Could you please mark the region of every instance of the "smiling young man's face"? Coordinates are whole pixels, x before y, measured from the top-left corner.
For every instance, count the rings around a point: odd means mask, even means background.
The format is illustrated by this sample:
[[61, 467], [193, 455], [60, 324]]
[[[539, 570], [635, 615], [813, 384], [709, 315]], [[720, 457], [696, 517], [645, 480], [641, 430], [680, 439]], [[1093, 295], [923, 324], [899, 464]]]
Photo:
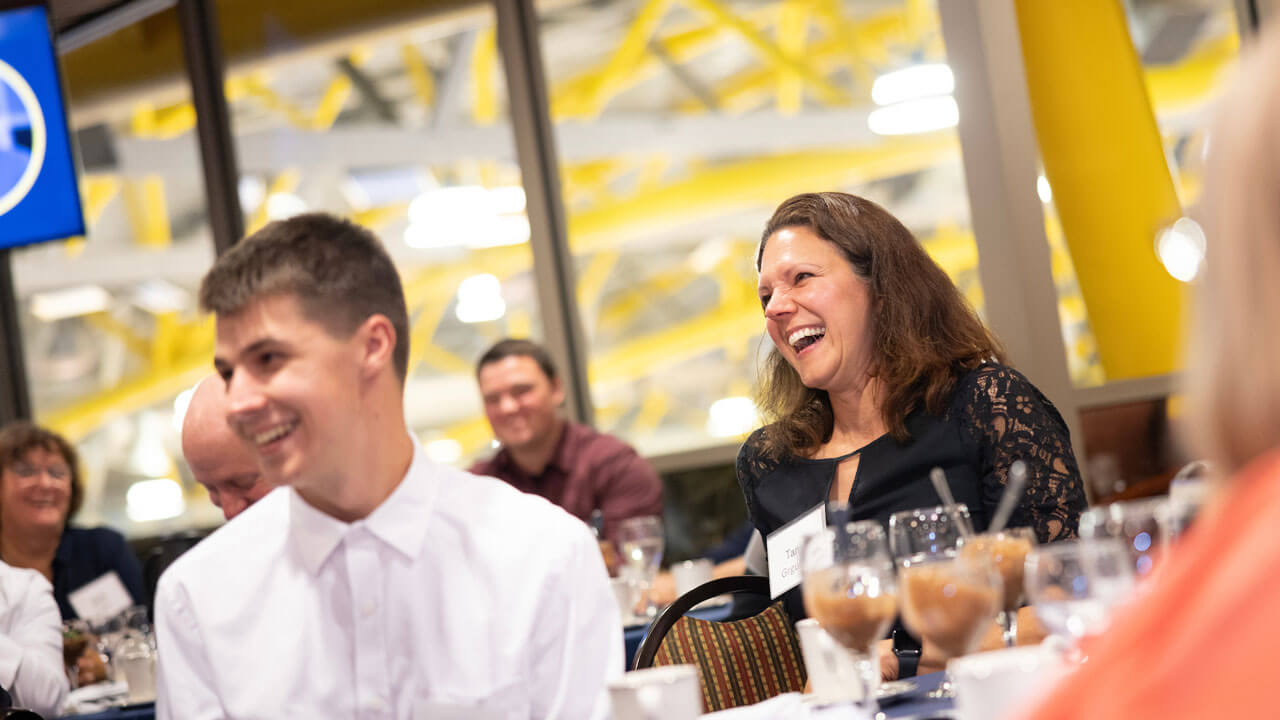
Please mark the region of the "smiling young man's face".
[[359, 458], [361, 414], [373, 411], [361, 402], [362, 356], [359, 332], [343, 340], [306, 316], [297, 297], [286, 294], [261, 297], [235, 313], [218, 317], [215, 366], [226, 384], [227, 422], [234, 432], [250, 444], [258, 458], [264, 477], [273, 484], [288, 484], [301, 491], [343, 478], [353, 458]]
[[872, 352], [870, 326], [871, 297], [867, 282], [858, 276], [838, 247], [805, 226], [783, 227], [769, 237], [762, 253], [758, 291], [766, 319], [766, 328], [778, 351], [796, 370], [807, 387], [837, 392], [854, 387], [865, 381]]

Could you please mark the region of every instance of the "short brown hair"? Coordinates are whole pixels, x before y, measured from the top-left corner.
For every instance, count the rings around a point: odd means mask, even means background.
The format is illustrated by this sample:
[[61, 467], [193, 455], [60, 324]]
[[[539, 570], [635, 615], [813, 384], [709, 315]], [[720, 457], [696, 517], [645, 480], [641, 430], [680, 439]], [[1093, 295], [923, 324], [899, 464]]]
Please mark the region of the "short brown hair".
[[[883, 384], [881, 418], [894, 438], [903, 443], [909, 436], [904, 419], [918, 406], [940, 416], [946, 409], [958, 372], [991, 360], [1004, 361], [1004, 350], [959, 291], [905, 226], [881, 206], [858, 196], [837, 192], [799, 194], [783, 202], [766, 224], [755, 263], [759, 271], [766, 243], [780, 228], [805, 227], [840, 249], [858, 277], [866, 281], [870, 298], [871, 363], [869, 373]], [[806, 387], [793, 367], [774, 347], [764, 362], [757, 402], [771, 423], [765, 430], [763, 450], [770, 455], [809, 453], [831, 437], [834, 419], [828, 392]]]
[[0, 472], [9, 469], [13, 463], [23, 460], [30, 451], [39, 449], [60, 455], [69, 467], [71, 484], [70, 502], [67, 517], [67, 521], [77, 513], [83, 502], [84, 490], [79, 466], [78, 455], [73, 447], [67, 440], [57, 433], [24, 420], [9, 423], [0, 429]]
[[323, 213], [307, 213], [267, 224], [220, 257], [202, 281], [199, 294], [201, 308], [223, 316], [240, 311], [256, 299], [272, 294], [287, 294], [297, 297], [306, 316], [336, 336], [348, 337], [368, 318], [377, 313], [389, 318], [397, 334], [393, 357], [395, 368], [402, 384], [407, 376], [409, 348], [408, 314], [400, 278], [389, 255], [373, 233], [347, 220]]
[[533, 359], [548, 379], [554, 381], [557, 377], [557, 371], [549, 352], [541, 345], [528, 339], [506, 338], [497, 342], [482, 354], [476, 365], [476, 371], [477, 377], [482, 368], [487, 365], [511, 356], [528, 357]]

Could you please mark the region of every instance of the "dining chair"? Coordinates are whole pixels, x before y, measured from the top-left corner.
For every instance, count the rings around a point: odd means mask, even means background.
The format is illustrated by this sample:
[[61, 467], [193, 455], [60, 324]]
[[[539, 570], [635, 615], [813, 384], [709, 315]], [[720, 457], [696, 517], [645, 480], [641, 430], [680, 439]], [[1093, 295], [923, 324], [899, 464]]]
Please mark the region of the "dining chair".
[[712, 712], [756, 703], [783, 693], [803, 690], [807, 677], [795, 629], [781, 602], [774, 602], [750, 617], [720, 622], [701, 620], [685, 614], [695, 606], [709, 599], [728, 594], [747, 594], [767, 602], [769, 598], [769, 583], [766, 577], [745, 575], [711, 580], [682, 595], [657, 617], [637, 653], [633, 669], [675, 664], [693, 664], [699, 669], [705, 711]]

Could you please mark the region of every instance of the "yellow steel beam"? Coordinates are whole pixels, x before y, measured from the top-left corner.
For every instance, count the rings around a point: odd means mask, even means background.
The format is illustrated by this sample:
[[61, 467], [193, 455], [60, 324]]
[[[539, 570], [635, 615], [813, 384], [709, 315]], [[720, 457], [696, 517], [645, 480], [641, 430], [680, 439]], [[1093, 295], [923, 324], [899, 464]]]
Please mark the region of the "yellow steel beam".
[[959, 152], [954, 133], [944, 132], [889, 139], [867, 148], [817, 150], [760, 157], [701, 170], [685, 178], [570, 214], [569, 239], [575, 254], [617, 245], [621, 237], [655, 237], [708, 214], [772, 208], [782, 198], [821, 187], [848, 187], [879, 178], [914, 172], [935, 165], [942, 156]]
[[792, 72], [804, 78], [824, 101], [834, 105], [848, 105], [850, 98], [846, 92], [835, 85], [803, 59], [794, 56], [784, 52], [748, 22], [735, 14], [728, 8], [716, 0], [685, 0], [688, 6], [705, 14], [713, 21], [724, 25], [734, 30], [755, 50], [762, 60], [780, 69]]
[[357, 211], [352, 214], [352, 220], [358, 224], [376, 231], [388, 223], [405, 217], [408, 205], [404, 203], [393, 204], [369, 208], [365, 210]]
[[107, 312], [102, 312], [89, 315], [85, 318], [89, 325], [112, 336], [118, 340], [131, 352], [143, 359], [149, 359], [151, 354], [151, 346], [148, 340], [137, 333], [131, 328], [125, 324], [120, 322]]
[[276, 175], [258, 207], [254, 210], [245, 234], [252, 234], [265, 225], [269, 219], [267, 212], [267, 200], [271, 195], [279, 193], [290, 193], [295, 191], [300, 181], [300, 173], [294, 169], [285, 169]]
[[190, 102], [182, 102], [156, 108], [152, 103], [142, 102], [135, 106], [130, 118], [130, 128], [132, 133], [139, 137], [153, 139], [167, 139], [180, 136], [194, 127], [196, 118], [194, 109]]
[[267, 109], [281, 114], [293, 126], [300, 129], [308, 130], [313, 128], [313, 119], [292, 103], [286, 100], [268, 86], [265, 75], [260, 72], [254, 72], [237, 79], [236, 85], [239, 91], [244, 93], [246, 97], [252, 98]]
[[402, 62], [410, 79], [416, 97], [423, 106], [429, 108], [435, 103], [435, 85], [433, 75], [416, 47], [408, 42], [401, 46], [401, 54]]
[[671, 4], [671, 0], [646, 0], [620, 41], [618, 45], [582, 101], [581, 114], [591, 118], [598, 115], [608, 101], [623, 87], [625, 78], [635, 70], [641, 57], [646, 54], [646, 46]]
[[1071, 3], [1048, 3], [1041, 0], [1015, 0], [1034, 123], [1044, 165], [1090, 317], [1105, 375], [1111, 380], [1163, 374], [1177, 369], [1184, 288], [1163, 269], [1153, 249], [1157, 231], [1178, 217], [1181, 211], [1146, 89], [1140, 63], [1129, 36], [1124, 11], [1119, 0], [1077, 0]]
[[657, 428], [670, 409], [671, 401], [670, 394], [660, 389], [651, 388], [643, 395], [639, 410], [631, 425], [633, 431], [638, 433], [651, 432]]
[[176, 312], [165, 312], [154, 315], [154, 328], [150, 343], [150, 367], [152, 372], [162, 372], [168, 369], [177, 358], [182, 328]]
[[472, 60], [472, 112], [474, 122], [478, 125], [489, 125], [495, 122], [498, 116], [498, 96], [495, 77], [497, 70], [497, 52], [495, 30], [492, 26], [479, 33], [474, 47]]
[[150, 174], [138, 179], [126, 180], [123, 189], [126, 210], [132, 229], [135, 242], [145, 247], [156, 249], [161, 249], [169, 246], [172, 238], [166, 204], [163, 180], [159, 175]]
[[608, 278], [620, 258], [620, 254], [617, 250], [607, 249], [592, 254], [590, 261], [577, 277], [577, 295], [579, 308], [584, 313], [588, 313], [597, 306]]
[[[677, 30], [653, 39], [674, 62], [685, 63], [692, 61], [732, 35], [728, 29], [719, 25], [703, 25]], [[556, 119], [586, 116], [587, 99], [606, 68], [602, 66], [590, 69], [556, 84], [551, 93], [551, 110]], [[664, 63], [652, 54], [643, 54], [631, 72], [616, 79], [615, 92], [620, 92], [665, 71]], [[745, 18], [753, 27], [762, 28], [768, 26], [773, 20], [773, 10], [768, 6], [746, 13]]]
[[1214, 37], [1193, 50], [1180, 62], [1175, 65], [1149, 68], [1145, 73], [1145, 83], [1153, 106], [1161, 111], [1172, 111], [1201, 105], [1221, 87], [1223, 74], [1231, 68], [1239, 54], [1239, 35], [1233, 30]]
[[[809, 26], [809, 12], [810, 0], [782, 0], [778, 7], [778, 18], [777, 33], [779, 51], [792, 57], [804, 57]], [[779, 113], [792, 117], [801, 110], [803, 102], [803, 77], [792, 69], [788, 68], [779, 72], [777, 105]]]
[[213, 322], [211, 318], [205, 318], [182, 326], [176, 333], [184, 341], [180, 344], [185, 352], [179, 357], [173, 358], [166, 368], [149, 370], [111, 388], [65, 407], [46, 412], [39, 413], [39, 421], [75, 442], [114, 418], [125, 416], [145, 408], [171, 399], [212, 371]]

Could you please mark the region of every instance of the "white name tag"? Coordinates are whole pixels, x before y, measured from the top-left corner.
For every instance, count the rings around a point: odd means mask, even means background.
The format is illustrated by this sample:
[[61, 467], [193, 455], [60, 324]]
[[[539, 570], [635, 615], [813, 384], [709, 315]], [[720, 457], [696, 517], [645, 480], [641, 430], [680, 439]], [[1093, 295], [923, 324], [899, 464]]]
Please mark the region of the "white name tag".
[[825, 503], [821, 503], [768, 535], [766, 540], [771, 596], [775, 598], [801, 583], [801, 553], [804, 542], [808, 537], [825, 529]]
[[110, 571], [68, 594], [68, 599], [73, 608], [79, 616], [93, 624], [101, 623], [117, 615], [128, 608], [133, 604], [132, 599], [120, 578], [115, 571]]

